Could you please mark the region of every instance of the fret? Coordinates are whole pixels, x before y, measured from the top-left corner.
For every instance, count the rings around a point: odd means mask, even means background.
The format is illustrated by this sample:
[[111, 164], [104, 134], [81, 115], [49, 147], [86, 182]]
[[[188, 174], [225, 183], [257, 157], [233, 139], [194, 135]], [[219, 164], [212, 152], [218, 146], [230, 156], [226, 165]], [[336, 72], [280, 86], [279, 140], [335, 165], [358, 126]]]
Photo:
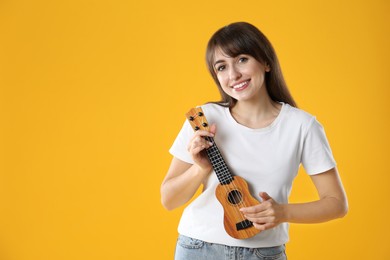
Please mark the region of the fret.
[[214, 167], [221, 167], [219, 166], [223, 167], [224, 166], [224, 162], [220, 161], [214, 161], [213, 164]]
[[213, 144], [210, 148], [206, 149], [207, 154], [219, 181], [222, 184], [229, 184], [233, 179], [233, 177], [228, 168], [219, 150], [214, 141], [215, 140], [212, 140]]

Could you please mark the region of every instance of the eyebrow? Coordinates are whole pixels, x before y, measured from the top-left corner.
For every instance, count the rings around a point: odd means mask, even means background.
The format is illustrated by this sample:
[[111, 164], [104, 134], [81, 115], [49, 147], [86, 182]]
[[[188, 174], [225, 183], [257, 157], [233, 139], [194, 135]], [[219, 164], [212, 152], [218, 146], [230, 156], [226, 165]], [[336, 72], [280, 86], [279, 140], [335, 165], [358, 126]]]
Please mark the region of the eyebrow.
[[219, 60], [214, 63], [214, 68], [218, 63], [222, 63], [226, 61], [223, 60]]

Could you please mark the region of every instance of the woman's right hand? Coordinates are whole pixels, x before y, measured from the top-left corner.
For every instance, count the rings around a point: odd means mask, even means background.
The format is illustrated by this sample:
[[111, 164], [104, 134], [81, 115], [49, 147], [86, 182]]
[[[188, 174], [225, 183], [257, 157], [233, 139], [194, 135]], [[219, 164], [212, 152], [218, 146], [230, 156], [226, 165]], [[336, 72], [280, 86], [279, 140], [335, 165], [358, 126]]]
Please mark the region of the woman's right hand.
[[212, 143], [206, 140], [204, 137], [214, 137], [216, 132], [216, 125], [214, 124], [210, 126], [210, 131], [200, 130], [196, 131], [189, 144], [188, 145], [187, 149], [191, 155], [194, 162], [201, 170], [208, 173], [212, 171], [212, 166], [207, 156], [205, 149], [206, 149], [212, 146]]

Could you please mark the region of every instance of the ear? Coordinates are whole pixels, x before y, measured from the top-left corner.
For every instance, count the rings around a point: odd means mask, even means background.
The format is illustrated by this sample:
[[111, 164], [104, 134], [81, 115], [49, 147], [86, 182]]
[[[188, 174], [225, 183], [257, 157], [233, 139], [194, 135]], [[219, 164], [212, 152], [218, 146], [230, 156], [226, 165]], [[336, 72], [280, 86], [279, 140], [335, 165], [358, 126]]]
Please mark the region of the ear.
[[266, 63], [265, 66], [265, 72], [270, 72], [271, 70], [271, 69], [268, 63]]

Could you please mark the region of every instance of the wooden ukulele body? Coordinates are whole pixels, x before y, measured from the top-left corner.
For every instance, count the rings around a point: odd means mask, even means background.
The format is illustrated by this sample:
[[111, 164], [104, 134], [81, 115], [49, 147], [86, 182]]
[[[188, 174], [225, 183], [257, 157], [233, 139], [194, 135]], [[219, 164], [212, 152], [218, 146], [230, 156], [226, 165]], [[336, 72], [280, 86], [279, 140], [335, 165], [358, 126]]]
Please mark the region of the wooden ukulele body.
[[238, 176], [234, 176], [234, 180], [227, 184], [219, 184], [216, 189], [215, 193], [217, 198], [223, 207], [224, 211], [224, 226], [226, 231], [230, 236], [235, 238], [242, 239], [252, 237], [259, 233], [260, 231], [254, 227], [250, 221], [246, 220], [242, 213], [238, 210], [243, 207], [254, 206], [260, 203], [250, 194], [246, 181], [242, 178]]

